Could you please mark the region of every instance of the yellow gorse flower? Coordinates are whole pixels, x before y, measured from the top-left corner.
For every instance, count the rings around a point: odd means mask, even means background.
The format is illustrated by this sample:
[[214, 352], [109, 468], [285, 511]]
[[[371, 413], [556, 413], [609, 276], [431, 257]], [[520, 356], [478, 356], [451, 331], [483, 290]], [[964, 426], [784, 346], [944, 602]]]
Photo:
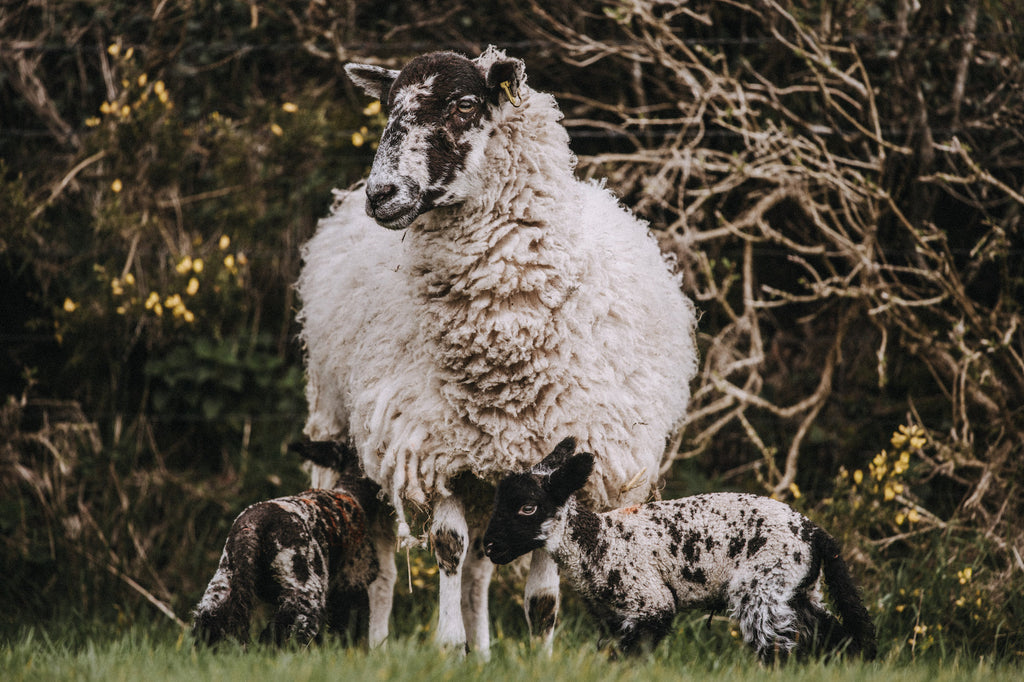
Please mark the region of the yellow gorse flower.
[[186, 256], [174, 267], [177, 273], [182, 275], [192, 270], [193, 266], [193, 262], [190, 256]]

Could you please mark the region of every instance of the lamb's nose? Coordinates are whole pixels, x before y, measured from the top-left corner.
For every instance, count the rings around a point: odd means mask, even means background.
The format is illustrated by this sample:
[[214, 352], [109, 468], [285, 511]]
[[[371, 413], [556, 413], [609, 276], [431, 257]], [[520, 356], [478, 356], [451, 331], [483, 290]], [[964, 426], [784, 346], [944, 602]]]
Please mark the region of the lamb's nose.
[[485, 555], [490, 556], [494, 549], [494, 541], [489, 541], [485, 543], [484, 551]]

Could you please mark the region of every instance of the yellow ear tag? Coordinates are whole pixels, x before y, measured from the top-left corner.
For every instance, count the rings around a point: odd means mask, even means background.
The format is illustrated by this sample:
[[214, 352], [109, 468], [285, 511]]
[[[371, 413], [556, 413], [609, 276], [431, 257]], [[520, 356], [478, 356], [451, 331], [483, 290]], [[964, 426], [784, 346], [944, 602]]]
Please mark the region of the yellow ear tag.
[[502, 81], [500, 86], [506, 95], [511, 104], [515, 107], [520, 107], [521, 101], [517, 92], [513, 93], [510, 81]]

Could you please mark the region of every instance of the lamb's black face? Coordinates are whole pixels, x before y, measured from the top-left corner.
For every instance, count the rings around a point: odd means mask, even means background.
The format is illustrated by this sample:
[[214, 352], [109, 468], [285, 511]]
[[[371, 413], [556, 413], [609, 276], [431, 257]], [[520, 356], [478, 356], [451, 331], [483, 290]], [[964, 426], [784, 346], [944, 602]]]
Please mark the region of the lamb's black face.
[[484, 155], [484, 148], [490, 136], [493, 110], [500, 102], [501, 85], [493, 79], [505, 77], [510, 67], [493, 64], [485, 75], [477, 63], [455, 53], [438, 52], [416, 57], [400, 72], [359, 65], [347, 67], [354, 81], [370, 93], [380, 97], [389, 119], [381, 138], [366, 187], [366, 212], [383, 226], [392, 229], [405, 228], [418, 216], [434, 207], [458, 203], [479, 192], [482, 180], [475, 171]]
[[553, 517], [557, 510], [542, 485], [542, 478], [529, 473], [508, 476], [498, 484], [493, 512], [483, 538], [485, 554], [496, 564], [505, 564], [528, 552], [543, 546], [546, 538], [544, 523]]
[[588, 453], [573, 454], [576, 446], [575, 440], [570, 437], [561, 441], [547, 457], [525, 473], [506, 476], [497, 486], [494, 509], [483, 539], [485, 553], [494, 563], [505, 564], [530, 551], [544, 546], [553, 528], [555, 518], [573, 493], [583, 487], [592, 470], [594, 461], [593, 455]]

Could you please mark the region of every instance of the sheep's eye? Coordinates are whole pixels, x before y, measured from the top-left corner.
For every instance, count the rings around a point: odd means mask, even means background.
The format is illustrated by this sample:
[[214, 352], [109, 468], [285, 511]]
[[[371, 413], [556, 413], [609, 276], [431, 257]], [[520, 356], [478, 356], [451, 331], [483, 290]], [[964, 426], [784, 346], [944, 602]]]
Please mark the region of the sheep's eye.
[[524, 516], [530, 516], [534, 514], [537, 510], [537, 506], [532, 504], [523, 504], [518, 511], [518, 514]]
[[473, 113], [476, 109], [476, 104], [473, 100], [465, 99], [459, 101], [456, 106], [457, 111], [462, 114], [469, 114]]

